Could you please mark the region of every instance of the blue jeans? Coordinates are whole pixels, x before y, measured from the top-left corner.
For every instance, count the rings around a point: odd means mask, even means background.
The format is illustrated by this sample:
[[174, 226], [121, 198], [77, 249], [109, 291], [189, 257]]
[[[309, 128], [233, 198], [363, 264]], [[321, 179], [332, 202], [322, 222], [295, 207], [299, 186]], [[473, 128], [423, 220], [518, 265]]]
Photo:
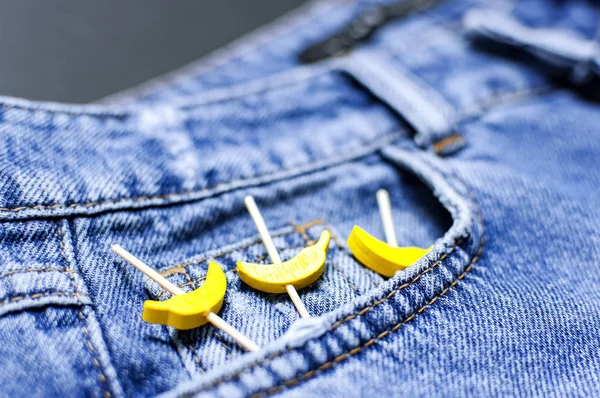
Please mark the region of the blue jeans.
[[[598, 186], [600, 182], [600, 107], [580, 94], [598, 75], [597, 15], [586, 1], [555, 4], [538, 0], [512, 5], [504, 1], [460, 0], [440, 5], [388, 24], [348, 55], [299, 66], [296, 55], [305, 47], [338, 31], [374, 1], [314, 3], [216, 55], [166, 78], [95, 105], [45, 104], [3, 97], [0, 106], [0, 365], [1, 395], [41, 396], [188, 396], [402, 396], [559, 395], [592, 396], [600, 394], [600, 220]], [[229, 282], [221, 316], [263, 348], [247, 354], [230, 338], [209, 325], [186, 332], [146, 323], [140, 318], [144, 299], [166, 300], [169, 294], [109, 251], [118, 242], [188, 292], [201, 285], [211, 258], [221, 263]], [[298, 292], [313, 318], [301, 320], [287, 296], [257, 292], [241, 282], [235, 271], [236, 261], [267, 261], [266, 251], [242, 202], [249, 193], [256, 198], [282, 258], [289, 258], [328, 229], [332, 234], [324, 275], [315, 284]], [[399, 244], [434, 248], [415, 264], [387, 280], [363, 266], [350, 253], [345, 242], [354, 224], [384, 239], [374, 193], [382, 187], [390, 192]]]

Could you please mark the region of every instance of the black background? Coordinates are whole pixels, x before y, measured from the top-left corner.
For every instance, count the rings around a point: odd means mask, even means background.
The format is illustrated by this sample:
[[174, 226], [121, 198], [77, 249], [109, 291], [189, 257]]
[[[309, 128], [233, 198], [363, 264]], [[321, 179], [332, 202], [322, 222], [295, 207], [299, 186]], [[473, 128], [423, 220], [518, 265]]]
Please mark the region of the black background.
[[31, 99], [82, 103], [95, 100], [180, 67], [299, 6], [303, 0], [229, 0], [225, 1], [159, 0], [96, 1], [38, 0], [0, 0], [0, 94]]

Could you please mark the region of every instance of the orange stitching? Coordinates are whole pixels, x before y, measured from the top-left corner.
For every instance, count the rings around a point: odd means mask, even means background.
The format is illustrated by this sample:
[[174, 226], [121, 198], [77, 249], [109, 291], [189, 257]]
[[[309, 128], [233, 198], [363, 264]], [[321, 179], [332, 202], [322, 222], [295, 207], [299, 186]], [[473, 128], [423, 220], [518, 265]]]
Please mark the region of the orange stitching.
[[[101, 383], [106, 383], [106, 378], [104, 375], [101, 364], [97, 359], [95, 353], [96, 351], [92, 344], [90, 335], [86, 326], [86, 320], [84, 314], [80, 309], [79, 313], [79, 317], [83, 322], [82, 329], [88, 340], [86, 345], [92, 356], [92, 360], [93, 364], [98, 370], [99, 374], [98, 379]], [[110, 397], [111, 395], [109, 391], [105, 391], [105, 396]]]
[[[451, 247], [449, 252], [441, 256], [436, 262], [419, 274], [412, 280], [395, 289], [384, 298], [375, 302], [371, 305], [362, 309], [357, 313], [349, 316], [333, 324], [330, 330], [331, 332], [341, 325], [357, 317], [363, 315], [380, 304], [386, 301], [399, 291], [418, 281], [422, 275], [424, 275], [429, 272], [434, 268], [450, 254], [454, 252], [459, 245], [462, 244], [465, 238], [461, 238]], [[290, 347], [282, 351], [271, 354], [260, 360], [232, 374], [216, 380], [205, 388], [208, 389], [213, 388], [229, 380], [232, 380], [237, 378], [244, 372], [260, 366], [269, 361], [279, 357], [293, 350], [295, 347]]]
[[[63, 208], [73, 208], [79, 206], [83, 206], [88, 208], [105, 204], [114, 204], [130, 200], [132, 201], [139, 202], [156, 199], [164, 199], [168, 200], [173, 197], [182, 196], [195, 193], [217, 189], [221, 186], [236, 183], [268, 177], [274, 174], [293, 171], [293, 170], [307, 166], [309, 164], [305, 163], [288, 168], [243, 179], [233, 180], [222, 182], [206, 188], [185, 190], [177, 193], [149, 195], [132, 198], [123, 198], [113, 199], [83, 203], [43, 205], [25, 206], [21, 206], [13, 208], [0, 207], [0, 212], [18, 212], [28, 210], [40, 210]], [[525, 89], [486, 98], [479, 103], [484, 103], [483, 112], [477, 110], [473, 111], [468, 109], [462, 112], [455, 124], [470, 117], [476, 117], [489, 109], [493, 106], [500, 105], [512, 100], [513, 97], [517, 98], [538, 93], [544, 93], [550, 91], [553, 87], [545, 85], [535, 87], [529, 87]], [[359, 147], [352, 147], [346, 151], [358, 150], [366, 145], [373, 144], [386, 137], [390, 140], [394, 137], [395, 133], [388, 133], [386, 136], [373, 139], [364, 143]], [[373, 150], [363, 155], [365, 155], [379, 151], [377, 146]], [[331, 155], [326, 159], [337, 159], [336, 155]], [[347, 162], [342, 159], [342, 163]], [[18, 106], [11, 105], [13, 108]]]
[[[258, 263], [265, 260], [269, 257], [268, 253], [265, 254], [259, 257], [254, 260], [253, 261], [253, 262]], [[280, 249], [282, 250], [291, 249], [290, 247], [285, 247], [287, 248]]]
[[194, 288], [194, 285], [192, 281], [191, 277], [188, 272], [186, 267], [185, 269], [184, 267], [184, 274], [186, 278], [187, 282], [188, 283], [190, 283]]
[[61, 230], [62, 226], [61, 227], [60, 221], [57, 225], [57, 233], [59, 241], [60, 252], [62, 257], [65, 262], [65, 272], [68, 273], [70, 279], [72, 283], [74, 288], [74, 292], [80, 302], [78, 288], [77, 284], [75, 280], [66, 255], [63, 242], [64, 237]]
[[322, 372], [331, 368], [335, 365], [342, 362], [352, 356], [361, 353], [363, 349], [367, 348], [381, 340], [393, 332], [397, 331], [405, 324], [413, 320], [417, 315], [422, 313], [433, 304], [441, 297], [445, 295], [449, 290], [457, 285], [473, 267], [482, 255], [485, 241], [483, 234], [478, 251], [462, 274], [448, 286], [444, 290], [405, 319], [391, 328], [381, 333], [361, 346], [355, 348], [350, 351], [339, 356], [315, 369], [275, 387], [271, 388], [264, 392], [251, 395], [251, 397], [258, 398], [273, 394], [284, 389], [298, 384], [298, 383], [306, 381]]
[[225, 342], [220, 335], [220, 332], [216, 330], [215, 331], [215, 336], [218, 341], [219, 339], [219, 341], [225, 350], [227, 358], [231, 360], [232, 358], [232, 354], [231, 350], [225, 343]]
[[296, 232], [300, 234], [307, 244], [310, 239], [310, 238], [307, 233], [307, 230], [317, 225], [321, 225], [325, 224], [325, 221], [321, 219], [316, 219], [301, 225], [297, 225], [292, 222], [290, 222]]
[[161, 275], [165, 277], [167, 277], [176, 274], [183, 274], [186, 272], [184, 266], [175, 266], [173, 267], [168, 269], [160, 272]]
[[19, 301], [25, 299], [37, 299], [43, 297], [50, 297], [54, 296], [61, 297], [79, 297], [78, 295], [70, 292], [53, 292], [51, 293], [38, 293], [30, 295], [15, 296], [9, 299], [8, 298], [0, 302], [0, 307], [7, 304]]
[[448, 255], [452, 253], [458, 245], [459, 246], [464, 241], [464, 237], [454, 246], [450, 252], [443, 255], [431, 266], [418, 275], [410, 281], [400, 286], [393, 290], [383, 298], [375, 302], [371, 305], [364, 308], [357, 313], [350, 315], [343, 319], [333, 324], [331, 330], [333, 330], [339, 326], [357, 317], [362, 315], [388, 300], [394, 296], [397, 292], [403, 290], [412, 284], [417, 282], [422, 276], [428, 273], [438, 266], [442, 261], [446, 259]]
[[[310, 166], [312, 162], [308, 162], [271, 172], [245, 178], [218, 183], [212, 186], [198, 189], [190, 189], [175, 193], [166, 194], [146, 195], [133, 198], [123, 198], [102, 200], [84, 203], [62, 204], [23, 206], [12, 208], [0, 207], [0, 211], [14, 213], [26, 210], [41, 210], [63, 208], [67, 209], [82, 206], [88, 208], [105, 204], [115, 204], [126, 201], [141, 202], [158, 199], [170, 200], [169, 199], [200, 192], [206, 192], [218, 189], [223, 186], [239, 184], [247, 181], [251, 181], [266, 179], [274, 175], [278, 181], [277, 175], [288, 172], [293, 172], [296, 170], [302, 170], [303, 167]], [[376, 151], [397, 136], [397, 130], [362, 143], [361, 145], [353, 146], [346, 149], [346, 153], [353, 153], [349, 156], [331, 155], [325, 158], [325, 162], [330, 162], [334, 164], [338, 162], [342, 164], [363, 157]], [[366, 153], [363, 152], [366, 146], [370, 150]], [[307, 173], [311, 173], [316, 171], [311, 169]], [[299, 174], [306, 174], [303, 171]]]
[[[392, 332], [397, 331], [405, 324], [413, 320], [415, 317], [437, 301], [440, 297], [444, 296], [449, 290], [457, 285], [466, 275], [478, 261], [483, 253], [485, 242], [485, 227], [482, 215], [479, 211], [479, 221], [482, 231], [478, 251], [462, 274], [440, 293], [433, 298], [431, 300], [394, 327], [382, 333], [375, 338], [370, 340], [361, 347], [357, 347], [350, 351], [335, 358], [334, 360], [322, 365], [315, 370], [310, 371], [301, 376], [297, 377], [278, 386], [273, 387], [265, 392], [253, 394], [252, 397], [261, 397], [275, 393], [287, 387], [288, 388], [313, 377], [319, 372], [322, 372], [332, 367], [336, 364], [372, 345]], [[434, 264], [425, 271], [413, 279], [410, 283], [416, 282], [423, 275], [429, 271], [447, 256], [447, 253]], [[361, 315], [368, 311], [372, 307], [363, 309], [358, 313]], [[456, 242], [452, 249], [448, 254], [453, 252], [460, 243]], [[470, 191], [469, 196], [472, 203], [477, 206]], [[393, 296], [394, 291], [386, 296], [386, 300]], [[465, 241], [463, 237], [460, 242]], [[288, 349], [286, 352], [292, 350]]]
[[433, 148], [436, 154], [438, 154], [441, 152], [450, 145], [457, 142], [464, 142], [464, 138], [461, 134], [457, 133], [456, 133], [449, 136], [448, 136], [441, 140], [436, 142], [433, 144]]
[[69, 271], [64, 268], [52, 267], [48, 267], [46, 268], [31, 268], [19, 269], [8, 271], [2, 274], [0, 274], [0, 278], [20, 273], [39, 272], [52, 272], [54, 271], [67, 273], [71, 272], [75, 274], [79, 273], [76, 271]]
[[[92, 341], [87, 328], [87, 320], [81, 309], [77, 312], [79, 317], [82, 321], [82, 330], [87, 338], [87, 343], [86, 345], [91, 354], [93, 365], [97, 368], [99, 373], [98, 379], [103, 385], [107, 381], [100, 363], [96, 357], [96, 351], [92, 343]], [[74, 294], [80, 304], [81, 300], [78, 290], [78, 287], [74, 277], [72, 269], [70, 268], [68, 259], [64, 247], [63, 241], [65, 238], [61, 231], [62, 226], [59, 220], [57, 227], [57, 233], [59, 241], [60, 253], [65, 262], [65, 270], [68, 274], [73, 284], [75, 290]], [[105, 390], [105, 397], [109, 398], [112, 394], [107, 390]]]
[[194, 357], [194, 361], [197, 365], [197, 366], [203, 374], [205, 371], [205, 370], [201, 364], [201, 362], [193, 346], [194, 345], [189, 344], [188, 347], [188, 348], [191, 352], [193, 359]]

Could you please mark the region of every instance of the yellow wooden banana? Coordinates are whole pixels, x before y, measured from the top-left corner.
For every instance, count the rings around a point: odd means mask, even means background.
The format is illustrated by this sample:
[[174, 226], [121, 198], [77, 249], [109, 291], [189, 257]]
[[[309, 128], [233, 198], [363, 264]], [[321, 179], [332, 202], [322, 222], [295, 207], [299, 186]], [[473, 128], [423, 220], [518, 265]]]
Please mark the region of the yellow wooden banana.
[[303, 288], [311, 284], [321, 276], [324, 270], [327, 250], [331, 236], [329, 231], [324, 230], [321, 235], [317, 243], [300, 251], [297, 255], [289, 260], [279, 264], [261, 264], [242, 262], [237, 263], [238, 275], [245, 283], [254, 288], [261, 291], [271, 293], [286, 293], [285, 286], [291, 284], [297, 289]]
[[168, 300], [162, 301], [146, 300], [144, 303], [143, 319], [150, 323], [168, 325], [181, 330], [185, 330], [195, 328], [208, 322], [207, 318], [207, 314], [211, 312], [218, 313], [222, 305], [226, 290], [226, 278], [224, 273], [220, 266], [212, 260], [209, 264], [207, 275], [205, 280], [201, 287], [191, 292], [174, 296]]
[[388, 244], [372, 236], [358, 226], [355, 225], [347, 241], [349, 247], [355, 257], [366, 266], [376, 272], [387, 277], [393, 277], [396, 271], [404, 269], [413, 264], [430, 251], [433, 245], [426, 249], [415, 247], [392, 247]]

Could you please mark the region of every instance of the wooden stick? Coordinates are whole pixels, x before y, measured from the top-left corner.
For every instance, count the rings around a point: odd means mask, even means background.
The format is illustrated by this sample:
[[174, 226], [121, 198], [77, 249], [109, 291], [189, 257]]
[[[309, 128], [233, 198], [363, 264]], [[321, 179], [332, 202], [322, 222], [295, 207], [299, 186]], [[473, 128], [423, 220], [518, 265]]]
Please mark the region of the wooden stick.
[[292, 284], [287, 284], [289, 285], [285, 285], [286, 290], [289, 296], [297, 310], [302, 318], [309, 318], [310, 315], [298, 294], [297, 290], [295, 288]]
[[395, 233], [390, 199], [388, 191], [384, 189], [381, 189], [377, 191], [376, 195], [381, 218], [383, 223], [384, 231], [387, 243], [392, 247], [397, 247], [397, 241]]
[[172, 294], [175, 295], [180, 295], [186, 293], [174, 284], [169, 281], [152, 268], [130, 253], [118, 244], [112, 246], [113, 252], [119, 256], [139, 270]]
[[[267, 250], [269, 256], [274, 264], [281, 264], [282, 262], [260, 211], [257, 206], [253, 197], [249, 195], [245, 197], [244, 202], [255, 224], [263, 242]], [[311, 317], [300, 298], [294, 286], [290, 284], [284, 286], [301, 317], [306, 318]]]
[[239, 344], [244, 348], [249, 351], [256, 351], [260, 348], [252, 341], [240, 332], [225, 321], [219, 316], [211, 311], [207, 316], [208, 321], [215, 327], [221, 330], [230, 336]]
[[[185, 294], [185, 292], [165, 278], [152, 268], [130, 253], [118, 244], [112, 246], [113, 252], [135, 267], [165, 289], [174, 295], [180, 295]], [[215, 313], [209, 312], [206, 316], [209, 322], [214, 326], [230, 336], [243, 347], [249, 351], [255, 351], [259, 349], [257, 345], [236, 329], [225, 321]]]

